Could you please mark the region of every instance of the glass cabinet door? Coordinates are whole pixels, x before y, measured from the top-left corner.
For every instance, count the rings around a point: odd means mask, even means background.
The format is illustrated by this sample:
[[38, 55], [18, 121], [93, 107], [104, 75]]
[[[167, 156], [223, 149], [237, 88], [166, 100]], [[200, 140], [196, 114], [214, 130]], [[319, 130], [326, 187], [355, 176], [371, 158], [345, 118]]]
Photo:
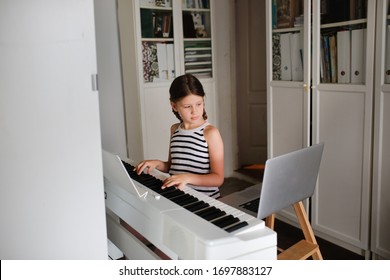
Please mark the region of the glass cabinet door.
[[141, 29], [142, 58], [143, 70], [144, 83], [157, 82], [162, 82], [175, 78], [174, 50], [173, 27], [173, 16], [172, 1], [168, 0], [139, 0], [140, 13]]
[[326, 83], [353, 84], [365, 84], [365, 73], [367, 18], [367, 0], [321, 0], [320, 11], [321, 22], [320, 29], [320, 83]]
[[185, 73], [190, 73], [200, 78], [212, 78], [212, 34], [210, 8], [210, 0], [183, 0], [182, 3], [183, 36], [184, 46], [184, 65]]
[[299, 0], [295, 1], [287, 0], [272, 0], [272, 58], [273, 63], [272, 67], [273, 71], [273, 81], [303, 81], [304, 56], [303, 58], [304, 37], [303, 35], [304, 29], [303, 1]]

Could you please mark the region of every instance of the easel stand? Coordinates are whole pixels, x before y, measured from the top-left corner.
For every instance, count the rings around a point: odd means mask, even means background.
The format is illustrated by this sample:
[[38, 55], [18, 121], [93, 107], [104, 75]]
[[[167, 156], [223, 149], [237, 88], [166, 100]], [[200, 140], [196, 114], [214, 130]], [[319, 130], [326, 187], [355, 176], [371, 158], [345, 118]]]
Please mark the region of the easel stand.
[[[302, 200], [293, 204], [294, 209], [304, 235], [305, 239], [301, 240], [292, 246], [280, 253], [277, 257], [278, 260], [303, 260], [308, 259], [311, 255], [314, 260], [323, 260], [321, 253], [310, 223], [306, 212], [303, 205]], [[273, 213], [272, 215], [266, 218], [266, 224], [269, 228], [274, 229], [275, 217]]]

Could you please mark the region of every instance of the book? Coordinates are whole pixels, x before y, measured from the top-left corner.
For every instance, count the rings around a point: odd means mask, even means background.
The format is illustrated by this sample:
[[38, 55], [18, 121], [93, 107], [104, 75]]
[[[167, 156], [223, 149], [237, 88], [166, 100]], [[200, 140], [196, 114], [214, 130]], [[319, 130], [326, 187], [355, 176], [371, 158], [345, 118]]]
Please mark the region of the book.
[[337, 69], [338, 69], [337, 64], [337, 49], [336, 36], [333, 34], [329, 36], [329, 43], [330, 63], [330, 82], [333, 83], [337, 83], [338, 72]]
[[350, 68], [351, 54], [350, 47], [351, 39], [350, 32], [351, 31], [348, 30], [344, 31], [338, 31], [337, 34], [337, 61], [338, 73], [337, 80], [338, 78], [338, 83], [350, 83]]
[[141, 36], [144, 38], [153, 38], [154, 36], [154, 23], [155, 13], [150, 9], [142, 9], [141, 7], [140, 11], [141, 23]]
[[277, 27], [277, 15], [276, 0], [272, 0], [272, 27], [274, 29], [278, 28]]
[[172, 37], [172, 28], [171, 24], [172, 20], [172, 15], [169, 13], [167, 13], [163, 15], [163, 20], [162, 35], [165, 39], [166, 38]]
[[324, 44], [325, 40], [323, 35], [321, 35], [320, 42], [320, 53], [321, 57], [320, 64], [320, 74], [322, 84], [327, 82], [326, 64], [326, 60], [325, 56], [326, 56]]
[[322, 63], [323, 69], [323, 78], [322, 82], [325, 83], [330, 83], [331, 81], [331, 57], [330, 52], [329, 35], [327, 34], [323, 34], [321, 38], [322, 44], [322, 52], [323, 58], [322, 56], [323, 61], [323, 65]]
[[364, 83], [365, 77], [365, 35], [366, 29], [356, 29], [351, 31], [351, 83], [357, 83], [359, 84]]

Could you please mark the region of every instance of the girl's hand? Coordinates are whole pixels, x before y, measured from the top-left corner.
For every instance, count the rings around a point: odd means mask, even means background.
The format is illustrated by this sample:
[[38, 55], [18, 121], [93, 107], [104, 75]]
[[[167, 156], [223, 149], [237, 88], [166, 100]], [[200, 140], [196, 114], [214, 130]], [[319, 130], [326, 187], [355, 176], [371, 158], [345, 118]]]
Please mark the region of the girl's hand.
[[181, 189], [183, 189], [190, 181], [190, 174], [176, 174], [178, 175], [173, 175], [166, 179], [164, 182], [162, 187], [163, 189], [167, 187], [175, 187]]
[[156, 160], [144, 160], [137, 165], [134, 170], [136, 171], [139, 176], [145, 169], [147, 169], [147, 173], [149, 174], [155, 169], [159, 166], [160, 161]]

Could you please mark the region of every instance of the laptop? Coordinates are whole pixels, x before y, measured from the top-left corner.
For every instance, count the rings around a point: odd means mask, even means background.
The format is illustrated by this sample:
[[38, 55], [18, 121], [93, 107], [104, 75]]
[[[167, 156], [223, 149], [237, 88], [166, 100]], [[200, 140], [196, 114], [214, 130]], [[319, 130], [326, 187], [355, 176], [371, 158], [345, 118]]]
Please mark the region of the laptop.
[[324, 144], [320, 143], [315, 145], [269, 159], [266, 161], [263, 179], [262, 183], [256, 184], [241, 191], [223, 197], [219, 200], [229, 205], [260, 219], [262, 219], [270, 215], [290, 206], [296, 202], [300, 201], [312, 196], [314, 192], [317, 180]]

